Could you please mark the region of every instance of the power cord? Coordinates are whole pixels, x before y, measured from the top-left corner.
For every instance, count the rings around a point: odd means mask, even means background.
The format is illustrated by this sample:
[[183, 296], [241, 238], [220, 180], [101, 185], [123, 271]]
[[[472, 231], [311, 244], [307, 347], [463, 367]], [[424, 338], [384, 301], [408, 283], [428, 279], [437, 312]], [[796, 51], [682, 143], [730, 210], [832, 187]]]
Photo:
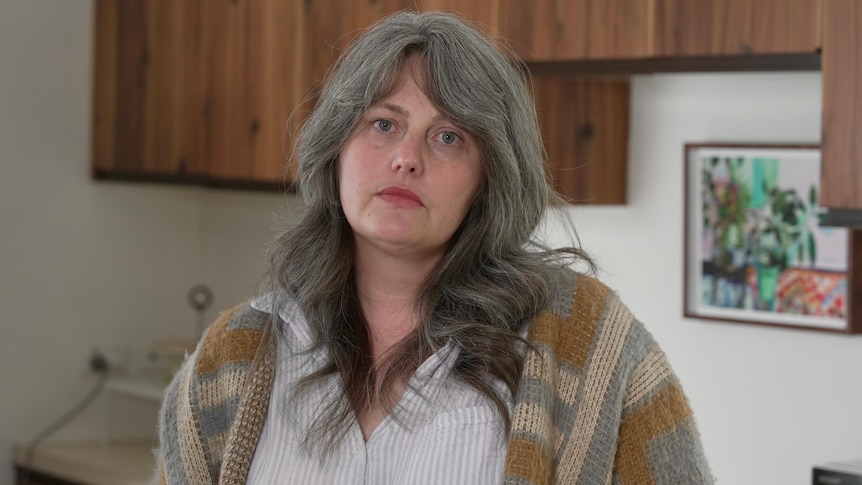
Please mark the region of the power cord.
[[25, 465], [19, 478], [23, 483], [27, 483], [34, 455], [37, 447], [46, 439], [61, 429], [93, 403], [93, 401], [101, 394], [108, 377], [109, 364], [106, 358], [97, 352], [90, 358], [90, 369], [99, 374], [99, 377], [97, 381], [84, 398], [57, 420], [35, 435], [30, 441], [25, 449]]

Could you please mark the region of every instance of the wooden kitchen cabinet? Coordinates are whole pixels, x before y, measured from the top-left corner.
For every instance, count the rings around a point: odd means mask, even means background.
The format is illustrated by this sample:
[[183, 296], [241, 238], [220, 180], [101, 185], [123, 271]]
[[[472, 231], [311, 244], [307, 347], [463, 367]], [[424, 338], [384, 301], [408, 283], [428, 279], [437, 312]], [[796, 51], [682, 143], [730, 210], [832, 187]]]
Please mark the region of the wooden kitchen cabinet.
[[612, 59], [643, 58], [651, 54], [651, 2], [643, 0], [569, 0], [565, 1], [541, 0], [527, 2], [520, 0], [507, 0], [504, 4], [505, 21], [502, 34], [507, 39], [518, 56], [528, 62], [539, 61], [605, 60]]
[[179, 175], [192, 178], [203, 176], [207, 171], [204, 159], [204, 130], [200, 122], [206, 101], [199, 87], [204, 81], [197, 38], [190, 39], [188, 33], [201, 31], [200, 17], [191, 8], [191, 2], [173, 5], [166, 1], [118, 0], [98, 0], [96, 11], [94, 98], [93, 167], [95, 175], [116, 174], [123, 176], [145, 173], [155, 175]]
[[757, 55], [813, 53], [820, 48], [820, 4], [830, 0], [654, 0], [655, 4], [654, 55], [658, 57], [689, 56]]
[[506, 6], [503, 0], [475, 0], [471, 1], [457, 0], [417, 0], [410, 5], [416, 4], [423, 11], [442, 11], [455, 13], [475, 23], [493, 37], [503, 37], [503, 24], [506, 13]]
[[857, 0], [828, 0], [824, 2], [823, 19], [822, 87], [823, 91], [821, 186], [820, 204], [831, 209], [862, 211], [862, 142], [859, 137], [862, 132], [862, 60], [859, 49], [862, 44], [862, 4]]
[[[296, 174], [283, 169], [295, 134], [314, 105], [322, 77], [350, 40], [383, 15], [406, 8], [456, 11], [507, 42], [530, 66], [554, 184], [564, 196], [579, 203], [625, 203], [628, 115], [627, 75], [641, 72], [691, 70], [688, 59], [724, 60], [709, 69], [736, 70], [738, 59], [747, 58], [746, 70], [756, 69], [770, 58], [802, 54], [805, 68], [823, 50], [823, 172], [821, 206], [862, 210], [862, 177], [859, 173], [862, 145], [854, 140], [862, 122], [862, 64], [855, 48], [862, 44], [862, 7], [858, 0], [554, 0], [486, 0], [471, 2], [440, 0], [96, 0], [93, 166], [94, 177], [184, 182], [281, 190]], [[596, 78], [596, 69], [610, 69], [613, 79]]]
[[[279, 190], [296, 175], [283, 170], [295, 134], [315, 104], [321, 81], [336, 57], [358, 33], [383, 15], [406, 8], [455, 11], [497, 36], [505, 29], [504, 20], [514, 14], [502, 0], [463, 3], [456, 0], [372, 0], [349, 2], [340, 0], [97, 0], [95, 96], [93, 170], [96, 177], [238, 186]], [[584, 204], [625, 203], [628, 89], [601, 89], [599, 83], [537, 74], [535, 85], [554, 185], [566, 198]]]
[[534, 90], [536, 94], [536, 103], [549, 163], [549, 171], [555, 190], [570, 202], [580, 205], [597, 204], [626, 204], [629, 112], [630, 83], [626, 80], [593, 80], [554, 74], [537, 73], [533, 77]]
[[96, 0], [93, 156], [92, 170], [96, 178], [142, 179], [279, 189], [296, 177], [292, 166], [284, 170], [294, 135], [314, 105], [321, 81], [336, 57], [357, 34], [383, 15], [407, 8], [454, 10], [488, 28], [493, 33], [499, 31], [499, 0], [462, 4], [454, 0], [361, 0]]
[[527, 62], [644, 59], [737, 55], [767, 55], [815, 53], [821, 46], [820, 12], [822, 0], [540, 0], [531, 2], [505, 0], [504, 28], [502, 33], [511, 43], [516, 53]]
[[285, 122], [295, 101], [292, 96], [294, 61], [290, 46], [295, 45], [291, 24], [296, 21], [287, 3], [280, 0], [233, 1], [229, 0], [97, 0], [96, 13], [93, 167], [95, 177], [198, 182], [229, 181], [240, 183], [260, 183], [274, 187], [282, 185], [285, 155], [282, 144]]
[[211, 180], [246, 181], [277, 184], [285, 178], [283, 171], [289, 146], [285, 138], [287, 118], [296, 103], [296, 93], [290, 89], [295, 85], [296, 59], [291, 46], [296, 45], [295, 33], [298, 22], [293, 14], [290, 3], [280, 0], [235, 1], [231, 0], [200, 0], [207, 3], [198, 7], [203, 23], [202, 34], [205, 53], [203, 88], [208, 98], [203, 120], [207, 135], [204, 153]]

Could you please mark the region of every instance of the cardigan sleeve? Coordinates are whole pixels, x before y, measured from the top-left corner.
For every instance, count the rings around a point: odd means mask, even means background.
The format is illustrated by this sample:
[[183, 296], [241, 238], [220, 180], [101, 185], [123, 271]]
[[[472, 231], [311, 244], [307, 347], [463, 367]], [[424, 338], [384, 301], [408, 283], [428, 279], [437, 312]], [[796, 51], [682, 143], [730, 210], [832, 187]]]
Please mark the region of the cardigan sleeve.
[[671, 368], [665, 355], [646, 330], [640, 327], [645, 343], [641, 358], [629, 376], [622, 403], [618, 442], [614, 460], [614, 482], [622, 485], [651, 483], [662, 484], [713, 484], [713, 479], [703, 449], [692, 411], [680, 383]]
[[524, 369], [516, 396], [505, 471], [506, 483], [572, 485], [598, 483], [620, 485], [665, 484], [708, 484], [713, 482], [702, 448], [691, 409], [665, 355], [647, 330], [609, 288], [594, 278], [578, 275], [559, 282], [557, 295], [548, 309], [533, 320], [527, 338], [532, 346], [525, 359]]
[[160, 445], [157, 460], [159, 470], [154, 478], [156, 483], [179, 484], [193, 483], [198, 484], [214, 483], [218, 481], [224, 452], [240, 401], [245, 389], [248, 370], [259, 346], [268, 317], [245, 303], [226, 311], [208, 328], [195, 351], [187, 358], [167, 389], [160, 413], [159, 433]]
[[197, 352], [187, 358], [180, 370], [174, 377], [166, 392], [160, 412], [159, 435], [160, 445], [157, 458], [158, 472], [155, 483], [175, 484], [198, 483], [214, 483], [204, 450], [204, 443], [192, 398], [194, 394], [192, 390], [195, 364], [197, 357]]

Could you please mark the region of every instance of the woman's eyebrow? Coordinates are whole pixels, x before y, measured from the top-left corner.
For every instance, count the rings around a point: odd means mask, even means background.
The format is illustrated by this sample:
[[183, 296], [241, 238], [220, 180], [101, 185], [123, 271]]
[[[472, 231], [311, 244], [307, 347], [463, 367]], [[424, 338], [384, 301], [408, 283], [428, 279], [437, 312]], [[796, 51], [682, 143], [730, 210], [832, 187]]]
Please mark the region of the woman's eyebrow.
[[390, 103], [383, 102], [376, 105], [377, 106], [372, 106], [372, 108], [376, 107], [388, 110], [398, 114], [405, 117], [409, 117], [409, 111], [402, 107], [402, 106]]
[[[371, 106], [371, 109], [380, 108], [388, 110], [398, 114], [408, 119], [410, 114], [408, 110], [401, 106], [393, 103], [382, 102]], [[438, 112], [433, 118], [431, 122], [436, 122], [448, 119], [443, 114]]]

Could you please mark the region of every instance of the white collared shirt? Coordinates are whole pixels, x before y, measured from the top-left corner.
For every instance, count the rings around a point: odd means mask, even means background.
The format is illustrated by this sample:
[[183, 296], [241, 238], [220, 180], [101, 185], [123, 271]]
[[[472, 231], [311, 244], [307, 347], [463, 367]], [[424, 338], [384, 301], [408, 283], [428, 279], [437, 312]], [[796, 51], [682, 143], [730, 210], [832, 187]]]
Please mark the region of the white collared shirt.
[[[263, 431], [250, 467], [247, 484], [372, 484], [376, 485], [501, 484], [507, 442], [501, 419], [492, 403], [470, 386], [452, 377], [450, 373], [459, 351], [451, 342], [423, 362], [412, 377], [399, 405], [403, 425], [390, 415], [381, 422], [366, 442], [355, 419], [342, 442], [322, 460], [320, 453], [310, 454], [302, 444], [308, 429], [324, 404], [343, 391], [341, 377], [333, 374], [296, 399], [289, 398], [296, 382], [321, 366], [326, 359], [325, 349], [308, 353], [312, 341], [307, 322], [295, 303], [287, 303], [278, 310], [279, 315], [286, 323], [285, 338], [277, 337], [275, 382]], [[512, 396], [500, 382], [495, 382], [498, 391], [512, 412]], [[268, 302], [259, 300], [253, 306], [266, 312]]]

